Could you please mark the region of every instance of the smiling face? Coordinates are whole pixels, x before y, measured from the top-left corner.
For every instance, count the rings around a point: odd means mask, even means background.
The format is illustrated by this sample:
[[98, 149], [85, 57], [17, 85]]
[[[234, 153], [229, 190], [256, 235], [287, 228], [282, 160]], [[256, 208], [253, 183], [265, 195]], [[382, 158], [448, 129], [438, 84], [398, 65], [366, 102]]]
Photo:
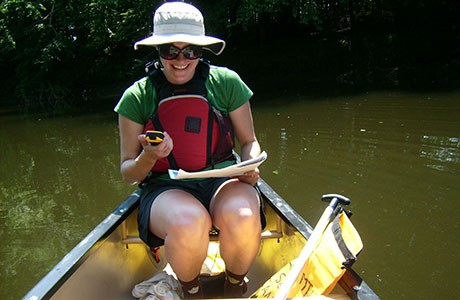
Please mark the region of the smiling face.
[[[167, 80], [171, 83], [177, 85], [185, 84], [193, 78], [196, 68], [199, 62], [199, 59], [192, 60], [185, 58], [184, 54], [180, 53], [176, 59], [171, 60], [167, 60], [160, 57], [162, 64], [164, 68], [163, 72]], [[177, 42], [173, 44], [176, 48], [182, 49], [188, 46], [190, 44]]]

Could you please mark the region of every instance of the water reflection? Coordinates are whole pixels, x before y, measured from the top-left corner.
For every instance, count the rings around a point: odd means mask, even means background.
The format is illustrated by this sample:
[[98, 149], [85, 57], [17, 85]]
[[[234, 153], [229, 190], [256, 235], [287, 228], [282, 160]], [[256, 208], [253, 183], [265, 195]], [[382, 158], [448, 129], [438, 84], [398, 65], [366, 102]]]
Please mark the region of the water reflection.
[[[318, 99], [308, 98], [263, 100], [256, 98], [253, 105], [255, 124], [259, 139], [270, 158], [261, 166], [262, 175], [301, 215], [314, 225], [324, 209], [319, 197], [326, 193], [343, 193], [352, 199], [353, 220], [364, 241], [364, 249], [355, 267], [383, 299], [414, 299], [451, 298], [457, 294], [455, 278], [460, 262], [454, 250], [460, 246], [458, 200], [460, 193], [458, 178], [460, 171], [460, 106], [459, 93], [424, 95], [389, 93], [374, 93], [361, 95]], [[108, 114], [45, 120], [0, 117], [0, 146], [2, 150], [0, 176], [0, 299], [19, 299], [83, 237], [134, 189], [122, 182], [119, 173], [118, 135], [115, 114]], [[427, 264], [419, 258], [437, 263]]]
[[[460, 194], [458, 176], [460, 169], [459, 153], [460, 105], [458, 94], [433, 95], [429, 96], [423, 95], [388, 93], [375, 93], [353, 97], [343, 97], [324, 99], [304, 99], [275, 106], [276, 117], [272, 116], [273, 108], [256, 110], [257, 130], [263, 132], [262, 144], [269, 154], [269, 161], [262, 166], [263, 176], [310, 222], [316, 221], [323, 209], [318, 201], [321, 194], [332, 192], [342, 193], [352, 198], [353, 219], [364, 240], [365, 248], [356, 267], [370, 284], [385, 299], [421, 299], [446, 298], [456, 295], [456, 284], [452, 279], [454, 269], [460, 267], [460, 260], [451, 250], [460, 246], [460, 236], [455, 232], [459, 225], [460, 212], [455, 207]], [[288, 141], [276, 143], [280, 132], [279, 128], [285, 128]], [[420, 257], [437, 262], [435, 266], [421, 262]]]
[[34, 284], [121, 201], [132, 189], [121, 182], [118, 169], [118, 134], [114, 115], [68, 118], [48, 120], [20, 119], [3, 118], [0, 131], [1, 167], [0, 214], [2, 247], [0, 247], [1, 264], [0, 281], [0, 299], [18, 299]]
[[456, 164], [460, 163], [460, 143], [458, 137], [438, 136], [432, 136], [424, 135], [421, 140], [421, 144], [420, 157], [429, 159], [431, 161], [425, 165], [433, 169], [444, 172], [457, 173], [458, 175], [458, 168], [452, 168], [452, 163]]

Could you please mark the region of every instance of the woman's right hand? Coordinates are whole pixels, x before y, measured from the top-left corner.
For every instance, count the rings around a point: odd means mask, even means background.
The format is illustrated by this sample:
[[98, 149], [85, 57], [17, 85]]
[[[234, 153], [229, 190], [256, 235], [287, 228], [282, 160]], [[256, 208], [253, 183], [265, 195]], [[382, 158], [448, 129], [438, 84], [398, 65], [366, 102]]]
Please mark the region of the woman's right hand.
[[166, 132], [164, 132], [164, 137], [162, 142], [156, 145], [152, 145], [148, 142], [147, 142], [145, 138], [145, 134], [142, 134], [138, 135], [138, 140], [142, 146], [143, 150], [143, 154], [151, 159], [156, 161], [157, 160], [168, 156], [171, 152], [173, 148], [173, 141], [169, 134]]

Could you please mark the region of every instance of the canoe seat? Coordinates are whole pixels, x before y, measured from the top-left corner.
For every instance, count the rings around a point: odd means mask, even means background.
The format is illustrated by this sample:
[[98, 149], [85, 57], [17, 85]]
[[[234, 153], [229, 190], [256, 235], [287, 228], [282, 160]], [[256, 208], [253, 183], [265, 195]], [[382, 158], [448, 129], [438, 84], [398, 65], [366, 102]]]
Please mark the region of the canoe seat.
[[[282, 237], [282, 232], [279, 232], [275, 230], [266, 230], [268, 231], [263, 231], [261, 234], [261, 238], [262, 240], [269, 239], [277, 239]], [[144, 243], [140, 238], [137, 234], [137, 236], [131, 235], [125, 235], [127, 236], [123, 236], [122, 243], [127, 245], [130, 244], [139, 244]], [[209, 239], [210, 237], [210, 241], [218, 241], [218, 234], [213, 234], [215, 233], [210, 232]]]
[[[126, 245], [131, 244], [137, 244], [144, 243], [140, 238], [136, 231], [136, 235], [132, 235], [128, 234], [128, 228], [127, 221], [124, 221], [120, 226], [122, 233], [122, 243]], [[283, 235], [281, 227], [281, 218], [278, 216], [276, 216], [277, 220], [276, 224], [276, 228], [272, 230], [266, 230], [261, 233], [261, 240], [270, 239], [280, 239]], [[218, 230], [213, 227], [210, 231], [209, 234], [210, 241], [218, 241], [218, 237], [219, 233]]]

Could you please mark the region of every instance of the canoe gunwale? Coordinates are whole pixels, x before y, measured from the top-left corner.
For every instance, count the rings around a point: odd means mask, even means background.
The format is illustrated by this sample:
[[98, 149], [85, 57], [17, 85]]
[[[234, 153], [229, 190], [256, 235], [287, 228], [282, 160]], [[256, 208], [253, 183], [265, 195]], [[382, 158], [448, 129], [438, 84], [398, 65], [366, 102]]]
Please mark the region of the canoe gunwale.
[[[101, 245], [130, 215], [133, 211], [137, 209], [139, 202], [140, 189], [137, 189], [108, 216], [100, 223], [82, 240], [56, 265], [23, 297], [23, 300], [50, 299], [83, 263], [90, 257], [91, 253]], [[308, 239], [314, 229], [278, 194], [262, 179], [259, 179], [258, 186], [266, 202], [288, 226], [292, 226], [299, 234]], [[357, 273], [350, 268], [339, 282], [339, 284], [352, 299], [380, 299]], [[125, 244], [131, 244], [128, 240], [121, 241]], [[278, 231], [274, 231], [272, 238], [278, 234]]]
[[92, 250], [97, 248], [99, 242], [105, 240], [139, 205], [139, 190], [136, 190], [109, 215], [100, 223], [83, 239], [56, 265], [23, 297], [23, 300], [50, 299], [55, 293], [78, 268], [82, 264], [85, 262]]
[[[260, 177], [258, 184], [260, 190], [267, 200], [266, 202], [270, 205], [287, 224], [291, 225], [308, 240], [311, 235], [313, 228], [308, 222], [304, 220], [302, 216], [295, 211], [288, 203], [261, 178]], [[358, 299], [375, 300], [380, 299], [378, 296], [358, 274], [351, 268], [348, 268], [341, 280], [338, 283], [351, 299]]]
[[307, 239], [309, 238], [314, 228], [300, 216], [284, 199], [265, 182], [261, 177], [258, 183], [258, 187], [263, 195], [267, 199], [266, 203], [268, 203], [279, 216], [288, 224], [294, 227], [301, 235]]

